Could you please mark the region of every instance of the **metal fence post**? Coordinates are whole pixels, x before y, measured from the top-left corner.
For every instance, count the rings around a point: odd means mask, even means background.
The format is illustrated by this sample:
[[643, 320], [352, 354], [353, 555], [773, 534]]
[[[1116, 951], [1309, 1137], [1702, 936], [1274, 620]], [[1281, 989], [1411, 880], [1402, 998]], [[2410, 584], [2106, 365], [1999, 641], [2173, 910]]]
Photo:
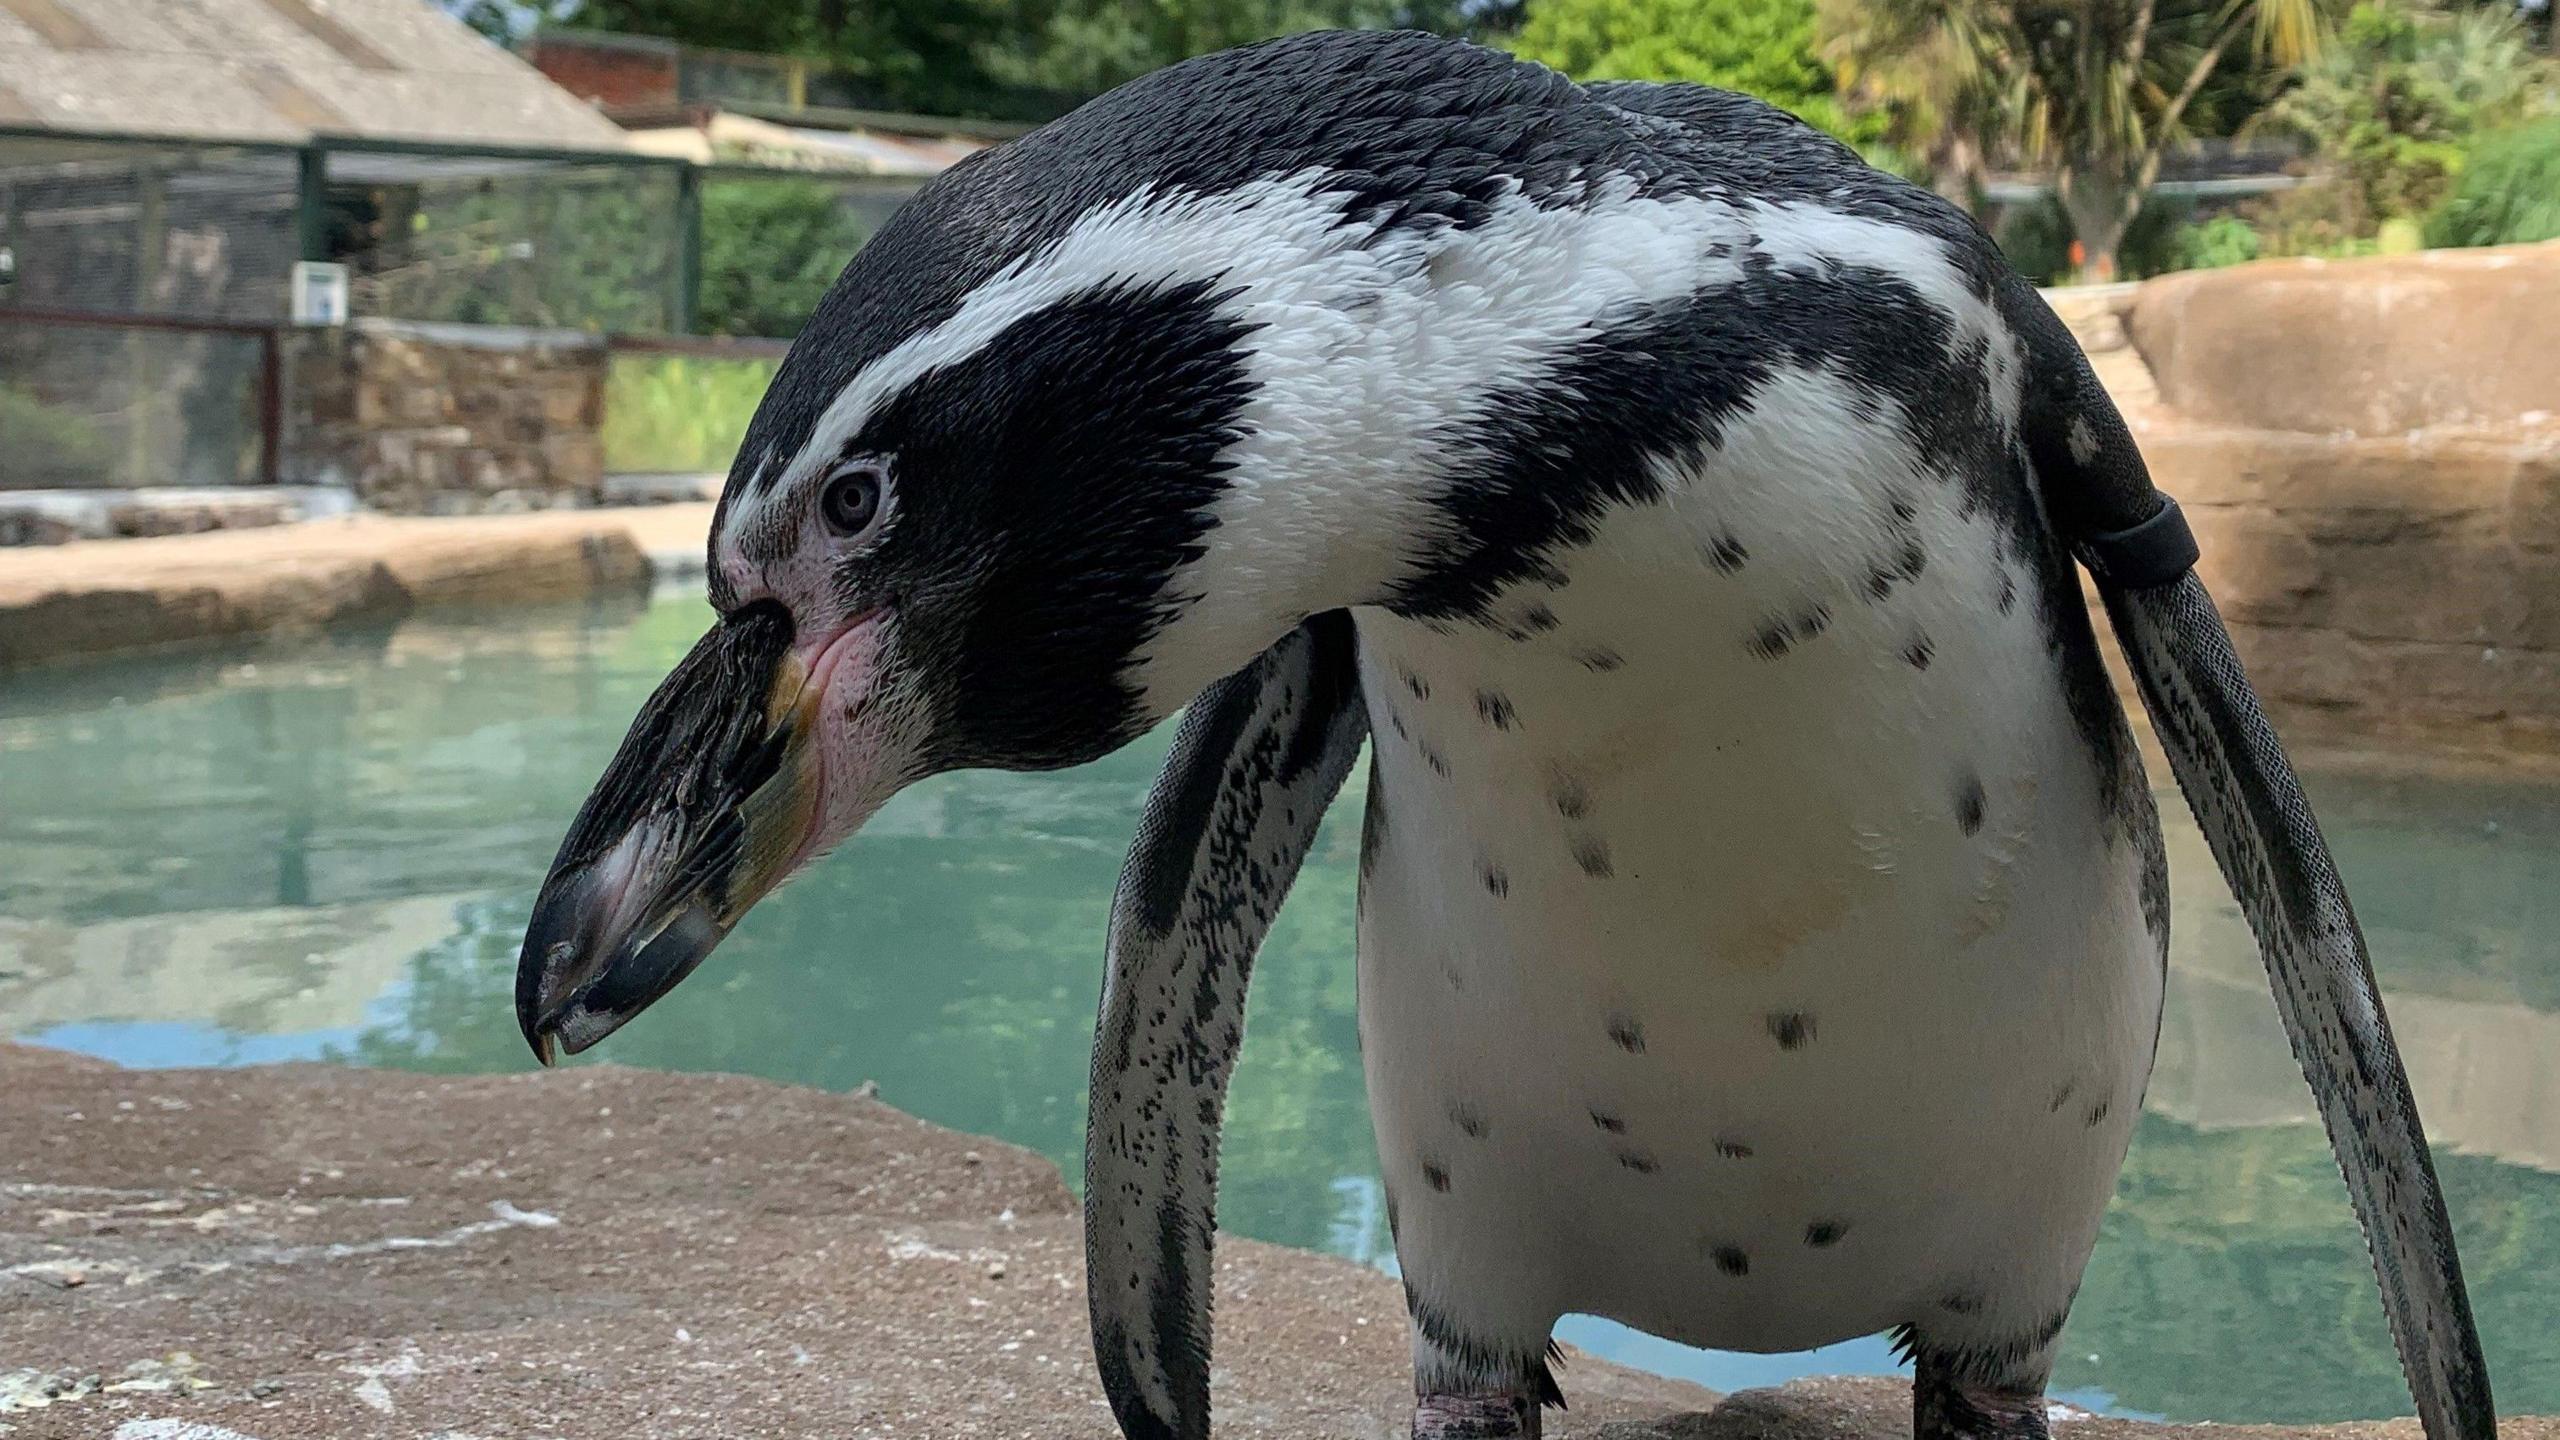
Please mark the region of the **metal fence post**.
[[669, 327], [672, 334], [689, 334], [694, 330], [697, 316], [700, 280], [702, 239], [701, 168], [688, 162], [679, 169], [676, 213], [677, 251]]
[[316, 140], [297, 149], [296, 217], [300, 258], [307, 261], [328, 260], [325, 199], [328, 166], [325, 147]]

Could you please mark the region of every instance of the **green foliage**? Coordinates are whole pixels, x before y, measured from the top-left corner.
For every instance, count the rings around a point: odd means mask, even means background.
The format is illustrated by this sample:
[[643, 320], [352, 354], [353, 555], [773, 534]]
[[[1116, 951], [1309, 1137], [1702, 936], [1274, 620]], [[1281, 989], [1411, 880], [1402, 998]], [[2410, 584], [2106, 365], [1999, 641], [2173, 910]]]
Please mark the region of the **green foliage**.
[[2560, 238], [2560, 117], [2483, 136], [2467, 153], [2457, 185], [2425, 222], [2427, 243], [2445, 246], [2499, 245]]
[[1454, 0], [1055, 0], [1034, 8], [1034, 20], [980, 50], [992, 75], [1019, 86], [1091, 95], [1183, 58], [1277, 36], [1321, 29], [1411, 28], [1457, 33], [1466, 7]]
[[605, 469], [610, 473], [721, 473], [726, 472], [775, 370], [776, 362], [681, 356], [616, 355], [607, 376], [602, 433]]
[[[2069, 254], [2075, 235], [2070, 217], [2056, 199], [2048, 197], [2035, 204], [2010, 207], [1998, 218], [1993, 237], [2007, 259], [2022, 275], [2038, 285], [2069, 284], [2076, 278]], [[2184, 268], [2182, 239], [2190, 209], [2183, 201], [2151, 196], [2125, 230], [2119, 250], [2120, 279], [2142, 278]]]
[[8, 455], [13, 480], [32, 485], [88, 486], [105, 482], [111, 476], [111, 447], [105, 435], [89, 420], [50, 405], [20, 387], [0, 385], [0, 452]]
[[791, 338], [866, 237], [862, 226], [830, 187], [816, 180], [739, 178], [707, 181], [701, 193], [701, 269], [696, 318], [698, 328], [713, 334]]
[[[871, 0], [859, 5], [842, 0], [581, 0], [567, 17], [576, 26], [669, 38], [694, 46], [795, 55], [825, 61], [841, 73], [829, 77], [830, 104], [1027, 121], [1049, 118], [1094, 93], [1191, 55], [1288, 33], [1325, 28], [1409, 27], [1456, 33], [1469, 13], [1464, 0]], [[504, 10], [506, 0], [470, 0]]]
[[2221, 268], [2260, 259], [2264, 243], [2256, 228], [2240, 216], [2224, 213], [2202, 222], [2180, 226], [2173, 236], [2178, 269]]
[[2425, 214], [2451, 191], [2463, 166], [2468, 139], [2478, 130], [2511, 123], [2551, 100], [2554, 67], [2534, 54], [2516, 17], [2493, 8], [2438, 11], [2391, 4], [2361, 3], [2350, 13], [2335, 43], [2299, 72], [2299, 84], [2265, 111], [2259, 123], [2306, 137], [2341, 181], [2335, 224], [2359, 238], [2373, 235], [2388, 218]]
[[1839, 101], [1833, 69], [1816, 55], [1816, 6], [1813, 0], [1532, 0], [1524, 27], [1509, 42], [1516, 53], [1585, 80], [1689, 81], [1747, 93], [1763, 98], [1852, 143], [1873, 143], [1885, 137], [1886, 120], [1880, 113], [1851, 114]]
[[601, 163], [487, 176], [441, 177], [413, 184], [332, 184], [327, 194], [332, 254], [351, 264], [356, 313], [428, 320], [646, 333], [667, 330], [681, 236], [675, 224], [676, 178], [665, 168]]

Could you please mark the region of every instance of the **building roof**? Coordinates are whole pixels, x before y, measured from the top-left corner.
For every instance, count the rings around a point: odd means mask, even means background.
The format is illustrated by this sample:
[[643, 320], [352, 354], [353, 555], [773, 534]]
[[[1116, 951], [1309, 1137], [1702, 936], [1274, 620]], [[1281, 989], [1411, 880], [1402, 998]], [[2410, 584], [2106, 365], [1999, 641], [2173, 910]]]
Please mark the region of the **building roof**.
[[77, 132], [143, 133], [202, 140], [301, 142], [317, 135], [603, 151], [628, 150], [620, 129], [515, 56], [474, 33], [429, 0], [8, 0], [0, 0], [0, 124]]
[[791, 126], [702, 106], [686, 123], [636, 126], [628, 135], [632, 147], [645, 153], [683, 158], [699, 165], [739, 165], [897, 179], [928, 179], [991, 143], [983, 138], [954, 135], [918, 135], [866, 128], [828, 129]]

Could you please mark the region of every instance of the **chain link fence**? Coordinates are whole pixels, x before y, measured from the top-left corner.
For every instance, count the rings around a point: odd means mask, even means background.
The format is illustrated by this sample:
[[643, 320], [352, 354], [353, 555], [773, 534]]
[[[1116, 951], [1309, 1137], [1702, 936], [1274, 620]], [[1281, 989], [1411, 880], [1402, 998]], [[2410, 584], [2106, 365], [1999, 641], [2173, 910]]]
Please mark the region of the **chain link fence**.
[[357, 316], [624, 332], [667, 333], [689, 328], [692, 180], [684, 163], [647, 157], [481, 154], [331, 144], [320, 149], [318, 251], [350, 269], [350, 309]]
[[[900, 145], [853, 135], [803, 168], [751, 163], [702, 165], [665, 155], [515, 150], [329, 138], [302, 145], [205, 144], [13, 130], [0, 123], [0, 489], [245, 483], [274, 477], [279, 383], [274, 351], [288, 339], [295, 262], [311, 258], [346, 266], [350, 316], [649, 337], [702, 334], [778, 341], [792, 336], [853, 253], [922, 182], [920, 176], [862, 173], [861, 145]], [[618, 470], [718, 472], [770, 376], [779, 345], [618, 349], [606, 442]]]

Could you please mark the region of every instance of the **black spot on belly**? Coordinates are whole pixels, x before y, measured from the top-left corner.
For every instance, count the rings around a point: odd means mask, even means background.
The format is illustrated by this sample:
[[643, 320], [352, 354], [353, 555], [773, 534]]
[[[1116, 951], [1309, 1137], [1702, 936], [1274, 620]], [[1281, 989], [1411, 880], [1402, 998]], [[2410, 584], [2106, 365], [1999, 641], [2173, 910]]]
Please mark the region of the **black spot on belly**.
[[1445, 1193], [1450, 1189], [1451, 1183], [1449, 1174], [1445, 1167], [1435, 1160], [1425, 1160], [1421, 1167], [1424, 1180], [1435, 1192]]
[[1554, 630], [1561, 622], [1551, 608], [1542, 603], [1533, 603], [1522, 612], [1518, 627], [1530, 635], [1542, 634]]
[[1595, 1109], [1589, 1112], [1591, 1120], [1599, 1128], [1608, 1134], [1619, 1135], [1626, 1133], [1628, 1126], [1624, 1119], [1614, 1114]]
[[1893, 570], [1880, 566], [1870, 570], [1865, 585], [1867, 597], [1872, 601], [1881, 602], [1889, 597], [1897, 577]]
[[1487, 891], [1496, 898], [1506, 897], [1510, 890], [1510, 882], [1506, 872], [1502, 867], [1495, 865], [1487, 865], [1482, 872], [1482, 880]]
[[1718, 1138], [1713, 1142], [1716, 1153], [1723, 1158], [1732, 1159], [1746, 1159], [1753, 1158], [1756, 1152], [1753, 1146], [1740, 1141], [1728, 1138]]
[[2001, 577], [1996, 599], [1996, 607], [1999, 614], [2006, 615], [2013, 611], [2017, 595], [2017, 587], [2014, 577], [2004, 571]]
[[1422, 757], [1428, 767], [1437, 775], [1443, 778], [1450, 777], [1451, 767], [1445, 756], [1435, 747], [1426, 742], [1422, 742], [1419, 748]]
[[1658, 1161], [1647, 1151], [1622, 1148], [1615, 1152], [1615, 1158], [1622, 1167], [1639, 1174], [1650, 1175], [1657, 1173], [1659, 1169]]
[[1812, 603], [1784, 617], [1771, 617], [1765, 621], [1746, 646], [1752, 654], [1764, 661], [1783, 657], [1799, 644], [1817, 637], [1826, 630], [1831, 618], [1828, 608], [1820, 603]]
[[1511, 701], [1501, 692], [1490, 690], [1479, 690], [1475, 696], [1476, 708], [1481, 719], [1497, 731], [1510, 731], [1516, 723], [1516, 711]]
[[1559, 815], [1568, 820], [1580, 820], [1588, 813], [1590, 802], [1589, 791], [1580, 781], [1569, 778], [1559, 778], [1550, 791], [1551, 802]]
[[2058, 1113], [2076, 1091], [2077, 1079], [2065, 1079], [2052, 1093], [2049, 1103], [2049, 1111]]
[[1906, 493], [1897, 491], [1891, 496], [1890, 509], [1894, 521], [1906, 525], [1915, 519], [1917, 514], [1917, 503]]
[[1783, 1050], [1793, 1051], [1809, 1043], [1814, 1038], [1815, 1024], [1813, 1016], [1803, 1012], [1778, 1012], [1767, 1016], [1767, 1030]]
[[1462, 1102], [1453, 1102], [1448, 1111], [1450, 1120], [1462, 1134], [1471, 1139], [1481, 1140], [1489, 1134], [1489, 1125], [1480, 1113], [1472, 1107]]
[[2086, 1127], [2095, 1128], [2104, 1122], [2111, 1112], [2111, 1101], [2101, 1100], [2088, 1109], [2085, 1119]]
[[1596, 836], [1580, 836], [1572, 841], [1572, 852], [1575, 863], [1585, 874], [1593, 878], [1611, 878], [1614, 874], [1614, 866], [1606, 841]]
[[1843, 1238], [1847, 1229], [1845, 1222], [1818, 1220], [1808, 1224], [1804, 1233], [1804, 1243], [1811, 1248], [1827, 1248], [1836, 1244]]
[[1604, 645], [1583, 647], [1574, 652], [1573, 658], [1586, 669], [1595, 673], [1610, 673], [1622, 667], [1625, 659], [1615, 650]]
[[1706, 547], [1707, 560], [1719, 573], [1730, 574], [1738, 572], [1748, 561], [1748, 551], [1741, 541], [1730, 532], [1720, 532]]
[[1611, 1041], [1621, 1049], [1631, 1054], [1643, 1054], [1647, 1047], [1643, 1028], [1640, 1022], [1630, 1017], [1620, 1015], [1611, 1017], [1607, 1023], [1607, 1032]]
[[1983, 785], [1978, 776], [1968, 772], [1959, 781], [1956, 798], [1956, 816], [1963, 834], [1970, 836], [1978, 834], [1983, 827], [1987, 805], [1987, 800]]
[[1400, 667], [1400, 677], [1409, 693], [1417, 700], [1426, 700], [1430, 697], [1431, 689], [1428, 683], [1417, 673], [1410, 668]]
[[1714, 1246], [1709, 1253], [1717, 1268], [1726, 1274], [1734, 1276], [1746, 1276], [1750, 1267], [1749, 1257], [1745, 1251], [1737, 1246], [1727, 1244]]
[[1943, 1297], [1939, 1303], [1941, 1308], [1953, 1314], [1970, 1315], [1977, 1313], [1982, 1309], [1984, 1302], [1982, 1295], [1970, 1292], [1960, 1292]]
[[1916, 634], [1901, 651], [1901, 658], [1915, 669], [1925, 671], [1930, 667], [1934, 657], [1934, 643], [1927, 634]]
[[1906, 580], [1916, 579], [1924, 572], [1927, 562], [1926, 552], [1916, 537], [1907, 537], [1895, 559], [1898, 576]]
[[1400, 713], [1390, 710], [1389, 717], [1393, 731], [1400, 740], [1407, 740], [1411, 738], [1406, 722]]

